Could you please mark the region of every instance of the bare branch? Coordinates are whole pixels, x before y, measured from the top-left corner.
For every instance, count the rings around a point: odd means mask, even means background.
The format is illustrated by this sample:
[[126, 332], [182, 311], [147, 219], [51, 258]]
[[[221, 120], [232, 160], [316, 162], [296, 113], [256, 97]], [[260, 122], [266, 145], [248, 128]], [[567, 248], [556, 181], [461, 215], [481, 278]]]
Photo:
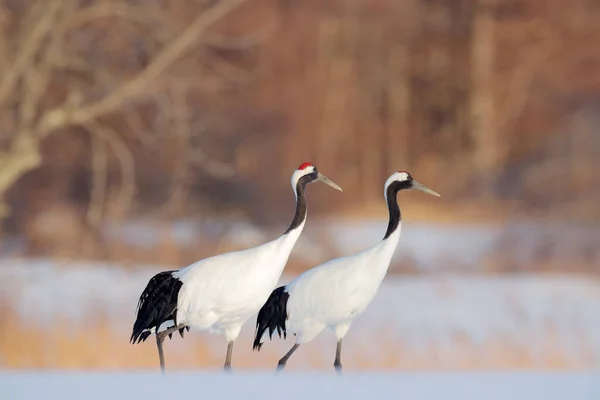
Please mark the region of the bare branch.
[[160, 21], [160, 16], [150, 12], [148, 8], [142, 10], [138, 7], [132, 6], [125, 3], [119, 3], [103, 1], [83, 9], [71, 15], [64, 29], [72, 29], [94, 21], [100, 18], [113, 17], [119, 17], [141, 23], [148, 23]]
[[49, 85], [51, 74], [51, 67], [47, 59], [52, 56], [49, 49], [47, 56], [39, 62], [39, 65], [32, 65], [24, 71], [23, 79], [23, 85], [22, 96], [19, 108], [19, 115], [18, 128], [21, 133], [30, 133], [35, 121], [38, 111], [39, 104]]
[[166, 110], [170, 111], [170, 117], [173, 128], [173, 132], [176, 136], [181, 154], [178, 158], [176, 167], [171, 180], [172, 184], [167, 202], [161, 208], [158, 213], [168, 213], [174, 210], [181, 209], [188, 196], [186, 182], [189, 170], [190, 161], [187, 155], [190, 147], [190, 121], [191, 115], [190, 110], [186, 102], [186, 86], [181, 86], [170, 89], [171, 95], [170, 105]]
[[229, 50], [243, 50], [259, 46], [273, 36], [279, 27], [279, 21], [271, 22], [263, 27], [253, 32], [237, 37], [229, 37], [217, 34], [211, 34], [206, 36], [205, 43], [212, 47]]
[[141, 115], [136, 107], [126, 107], [124, 114], [125, 121], [134, 135], [139, 138], [139, 141], [145, 146], [150, 146], [157, 142], [157, 134], [152, 135], [144, 125]]
[[100, 136], [96, 134], [91, 134], [91, 155], [92, 177], [91, 198], [89, 204], [87, 215], [88, 222], [92, 227], [97, 228], [101, 221], [103, 213], [103, 206], [106, 198], [106, 194], [108, 175], [108, 168], [106, 145]]
[[0, 73], [4, 76], [7, 64], [12, 57], [12, 54], [10, 54], [10, 50], [8, 34], [10, 16], [4, 5], [0, 5], [0, 54], [4, 55], [0, 59]]
[[165, 48], [157, 55], [147, 67], [134, 78], [122, 85], [105, 98], [94, 103], [71, 110], [61, 107], [50, 110], [43, 115], [37, 130], [37, 134], [43, 137], [55, 129], [70, 124], [79, 124], [84, 125], [100, 116], [118, 109], [126, 102], [144, 93], [148, 93], [148, 89], [155, 79], [195, 44], [208, 27], [244, 3], [247, 0], [229, 0], [219, 2], [214, 6], [202, 13], [180, 34]]
[[240, 85], [249, 83], [251, 77], [249, 72], [231, 63], [216, 55], [215, 55], [211, 64], [211, 68], [219, 75], [221, 76], [219, 88], [223, 88], [224, 87], [232, 82]]
[[[42, 160], [36, 143], [30, 135], [24, 135], [20, 134], [14, 139], [10, 150], [0, 153], [0, 194], [5, 193], [7, 189], [11, 187], [17, 179], [18, 179], [25, 173], [39, 166]], [[4, 204], [0, 204], [0, 210], [6, 213], [8, 211]]]
[[127, 145], [115, 131], [111, 128], [94, 121], [88, 121], [85, 126], [88, 131], [110, 145], [119, 162], [121, 171], [121, 188], [118, 202], [117, 203], [120, 207], [120, 211], [123, 215], [129, 209], [134, 198], [136, 189], [135, 176], [135, 164], [133, 155]]
[[75, 55], [63, 54], [63, 56], [59, 58], [51, 60], [52, 66], [56, 69], [64, 70], [68, 70], [80, 72], [90, 71], [92, 68], [89, 62], [82, 58]]
[[159, 134], [170, 131], [171, 125], [171, 116], [173, 113], [173, 103], [166, 92], [162, 92], [156, 94], [154, 98], [157, 108], [162, 111], [155, 116], [154, 127], [155, 132]]
[[27, 70], [26, 66], [30, 63], [37, 53], [42, 44], [44, 39], [53, 27], [57, 13], [63, 4], [61, 1], [51, 1], [49, 2], [43, 2], [47, 7], [35, 26], [31, 31], [24, 43], [20, 44], [19, 52], [13, 65], [6, 71], [0, 84], [0, 104], [4, 103], [8, 95], [10, 95], [18, 82], [22, 74]]

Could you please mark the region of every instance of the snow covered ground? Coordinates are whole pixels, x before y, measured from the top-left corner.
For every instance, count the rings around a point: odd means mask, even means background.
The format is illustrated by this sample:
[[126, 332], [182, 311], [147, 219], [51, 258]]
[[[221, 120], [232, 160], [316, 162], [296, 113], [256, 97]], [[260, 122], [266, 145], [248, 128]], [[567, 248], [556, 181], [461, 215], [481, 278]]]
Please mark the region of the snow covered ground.
[[[532, 275], [486, 276], [434, 274], [415, 276], [388, 276], [371, 306], [353, 325], [346, 339], [344, 362], [350, 371], [379, 369], [420, 370], [464, 370], [513, 368], [591, 370], [600, 369], [600, 281], [589, 277], [570, 275]], [[165, 267], [153, 266], [125, 269], [110, 264], [81, 262], [62, 264], [45, 260], [5, 260], [0, 260], [0, 299], [8, 303], [23, 324], [42, 332], [35, 340], [44, 338], [43, 332], [56, 331], [57, 325], [67, 325], [80, 341], [88, 338], [87, 347], [94, 347], [94, 331], [89, 329], [101, 314], [111, 327], [109, 341], [113, 352], [129, 359], [148, 355], [146, 368], [155, 366], [155, 350], [150, 342], [135, 347], [127, 344], [138, 296], [150, 277]], [[176, 337], [167, 343], [167, 363], [179, 369], [199, 364], [188, 354], [200, 344], [208, 348], [209, 365], [218, 368], [224, 351], [222, 338], [191, 331], [184, 341]], [[245, 369], [270, 368], [291, 344], [290, 339], [269, 341], [260, 353], [253, 353], [250, 346], [255, 321], [250, 319], [243, 329], [236, 350], [236, 362]], [[326, 331], [312, 343], [298, 351], [290, 368], [330, 369], [334, 347], [331, 334]], [[25, 351], [39, 351], [46, 360], [58, 357], [52, 343], [45, 347], [39, 343]], [[34, 340], [14, 334], [6, 339], [13, 348], [24, 344], [19, 341]], [[31, 365], [19, 358], [12, 365]], [[36, 354], [22, 354], [25, 359], [35, 358]], [[132, 362], [127, 368], [143, 367]], [[120, 366], [109, 360], [104, 365]], [[284, 276], [281, 281], [288, 282], [290, 277]]]
[[[600, 226], [563, 223], [545, 223], [526, 221], [507, 221], [503, 224], [490, 225], [482, 224], [448, 225], [432, 223], [414, 222], [409, 219], [402, 224], [403, 236], [394, 257], [394, 263], [404, 263], [422, 271], [440, 271], [455, 270], [480, 271], [491, 261], [500, 261], [517, 265], [530, 265], [542, 262], [564, 267], [576, 263], [600, 266]], [[383, 236], [388, 217], [344, 220], [314, 217], [310, 219], [292, 254], [292, 258], [301, 259], [311, 264], [323, 262], [329, 256], [328, 251], [333, 250], [334, 255], [344, 255], [359, 251], [377, 243]], [[278, 236], [286, 224], [276, 229], [264, 230], [247, 223], [212, 220], [208, 219], [203, 221], [178, 221], [169, 226], [168, 233], [175, 243], [185, 246], [193, 246], [199, 238], [214, 239], [219, 238], [239, 248], [257, 245]], [[165, 225], [156, 226], [147, 222], [133, 222], [123, 225], [106, 227], [104, 234], [108, 237], [139, 246], [156, 246], [165, 235]], [[320, 242], [324, 237], [333, 249]]]
[[151, 373], [85, 373], [75, 372], [63, 373], [45, 372], [19, 373], [5, 372], [0, 374], [0, 389], [3, 399], [18, 400], [45, 399], [76, 400], [197, 398], [206, 399], [284, 399], [294, 400], [341, 398], [345, 400], [359, 399], [460, 400], [572, 400], [600, 400], [600, 373], [557, 374], [553, 373], [483, 373], [461, 374], [442, 373], [412, 374], [377, 373], [349, 374], [339, 377], [332, 374], [306, 373], [289, 373], [276, 376], [272, 373], [238, 373], [182, 372], [170, 374], [164, 377]]

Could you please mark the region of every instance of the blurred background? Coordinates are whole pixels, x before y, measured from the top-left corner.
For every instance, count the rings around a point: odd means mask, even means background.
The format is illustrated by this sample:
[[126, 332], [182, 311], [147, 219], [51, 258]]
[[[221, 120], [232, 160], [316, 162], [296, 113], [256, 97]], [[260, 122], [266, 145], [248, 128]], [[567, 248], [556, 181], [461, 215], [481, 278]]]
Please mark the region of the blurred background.
[[[392, 171], [405, 170], [443, 195], [438, 199], [414, 191], [398, 195], [404, 216], [403, 235], [388, 275], [374, 303], [353, 326], [345, 341], [344, 366], [349, 370], [599, 369], [600, 363], [600, 2], [589, 0], [482, 0], [0, 0], [0, 368], [158, 369], [154, 341], [135, 346], [128, 343], [138, 297], [154, 272], [178, 268], [210, 255], [263, 243], [283, 233], [293, 217], [294, 199], [289, 177], [302, 162], [310, 161], [345, 190], [342, 194], [316, 184], [308, 188], [309, 215], [307, 225], [289, 261], [281, 282], [328, 259], [369, 248], [382, 238], [388, 221], [382, 186]], [[166, 342], [166, 368], [221, 368], [226, 345], [223, 338], [200, 332]], [[255, 319], [249, 320], [235, 346], [234, 368], [272, 368], [293, 341], [275, 340], [253, 355], [251, 345]], [[288, 368], [332, 369], [335, 337], [327, 332], [295, 355]]]

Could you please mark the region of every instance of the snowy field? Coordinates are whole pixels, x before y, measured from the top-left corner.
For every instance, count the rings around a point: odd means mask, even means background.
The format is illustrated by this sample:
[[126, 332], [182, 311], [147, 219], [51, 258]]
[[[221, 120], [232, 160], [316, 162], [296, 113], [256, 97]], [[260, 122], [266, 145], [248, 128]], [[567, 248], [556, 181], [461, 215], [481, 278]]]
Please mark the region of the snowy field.
[[[393, 266], [402, 263], [423, 271], [479, 271], [497, 261], [514, 265], [534, 265], [541, 262], [563, 269], [576, 264], [594, 265], [600, 269], [600, 227], [592, 225], [561, 223], [550, 223], [507, 221], [503, 224], [489, 225], [483, 224], [447, 225], [434, 223], [412, 222], [409, 215], [402, 225], [402, 237], [394, 257]], [[184, 246], [194, 246], [199, 237], [215, 240], [224, 240], [239, 249], [263, 243], [277, 237], [286, 226], [266, 230], [244, 223], [207, 220], [203, 221], [181, 221], [173, 223], [168, 230], [164, 225], [156, 226], [146, 222], [129, 223], [122, 226], [107, 226], [104, 233], [108, 237], [138, 246], [149, 247], [157, 246], [167, 233], [175, 243]], [[310, 218], [292, 254], [292, 258], [302, 259], [310, 264], [320, 263], [327, 259], [331, 250], [338, 255], [350, 254], [375, 244], [383, 237], [388, 217], [366, 219], [346, 220], [319, 218]]]
[[276, 376], [272, 373], [241, 373], [179, 372], [162, 377], [152, 373], [85, 373], [75, 372], [65, 373], [45, 372], [21, 373], [5, 372], [0, 374], [0, 389], [2, 399], [10, 400], [57, 399], [64, 400], [149, 399], [197, 398], [202, 399], [282, 399], [295, 400], [340, 398], [345, 400], [360, 399], [455, 400], [600, 400], [600, 373], [557, 374], [551, 373], [473, 373], [469, 374], [435, 373], [402, 374], [382, 373], [345, 374], [342, 378], [331, 374], [307, 373], [289, 373]]
[[[569, 274], [477, 275], [488, 259], [507, 249], [508, 262], [528, 264], [545, 248], [552, 262], [570, 264], [574, 254], [589, 255], [579, 261], [594, 265], [598, 228], [576, 228], [562, 236], [538, 227], [514, 225], [493, 228], [472, 226], [461, 228], [408, 224], [395, 258], [396, 262], [411, 262], [418, 270], [434, 272], [422, 275], [388, 275], [370, 308], [354, 323], [345, 341], [343, 357], [344, 376], [335, 376], [332, 365], [335, 341], [328, 331], [297, 351], [284, 373], [276, 376], [272, 371], [279, 357], [291, 346], [291, 339], [267, 342], [259, 354], [251, 351], [254, 318], [245, 325], [234, 349], [234, 374], [220, 373], [225, 347], [224, 339], [205, 333], [190, 331], [183, 340], [176, 336], [165, 344], [167, 376], [158, 373], [155, 345], [150, 341], [133, 347], [128, 342], [138, 297], [150, 277], [158, 271], [182, 266], [140, 266], [125, 269], [119, 265], [83, 261], [62, 263], [45, 259], [0, 259], [0, 400], [39, 399], [127, 399], [185, 397], [216, 399], [349, 399], [464, 400], [470, 399], [501, 400], [600, 400], [600, 281], [597, 277]], [[342, 254], [357, 251], [379, 239], [385, 220], [340, 224], [313, 224], [298, 244], [295, 254], [307, 254], [311, 262], [322, 262], [325, 252], [310, 233], [329, 229], [335, 250]], [[249, 227], [228, 240], [244, 248], [272, 237]], [[154, 242], [153, 231], [142, 226], [112, 233], [151, 246]], [[181, 241], [193, 243], [199, 232], [185, 224], [174, 229]], [[292, 277], [283, 276], [280, 283], [287, 283]]]
[[[349, 372], [381, 370], [420, 371], [446, 371], [523, 369], [575, 371], [600, 369], [600, 281], [596, 278], [571, 275], [534, 275], [482, 276], [447, 274], [413, 276], [388, 276], [371, 306], [353, 325], [345, 341], [343, 362]], [[128, 342], [138, 297], [150, 277], [164, 267], [151, 266], [129, 269], [103, 263], [58, 263], [45, 260], [5, 260], [0, 261], [0, 298], [11, 310], [11, 323], [5, 323], [0, 331], [0, 366], [19, 368], [60, 368], [130, 370], [156, 368], [156, 349], [151, 341], [133, 347]], [[167, 365], [176, 370], [195, 368], [220, 369], [225, 345], [221, 337], [192, 331], [183, 340], [176, 336], [166, 344]], [[268, 342], [260, 353], [252, 352], [251, 344], [255, 320], [251, 319], [244, 327], [235, 348], [234, 366], [247, 370], [270, 369], [291, 345], [290, 339]], [[324, 332], [312, 343], [300, 349], [290, 363], [290, 370], [314, 369], [330, 370], [335, 346], [330, 332]], [[290, 277], [284, 276], [281, 281], [288, 282]]]

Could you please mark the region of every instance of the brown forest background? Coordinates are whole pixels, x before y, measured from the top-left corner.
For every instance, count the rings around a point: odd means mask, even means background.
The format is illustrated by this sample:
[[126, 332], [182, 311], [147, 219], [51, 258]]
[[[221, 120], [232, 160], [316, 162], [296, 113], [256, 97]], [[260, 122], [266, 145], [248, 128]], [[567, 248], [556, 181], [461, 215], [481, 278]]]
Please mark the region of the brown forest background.
[[385, 214], [381, 186], [390, 173], [402, 168], [444, 195], [438, 202], [418, 196], [403, 199], [413, 218], [449, 222], [494, 222], [518, 218], [597, 226], [600, 219], [600, 27], [600, 1], [585, 0], [467, 0], [279, 0], [101, 0], [1, 0], [0, 5], [0, 183], [3, 254], [50, 255], [174, 263], [181, 263], [200, 258], [202, 237], [192, 249], [179, 249], [167, 236], [155, 251], [137, 251], [103, 237], [104, 225], [143, 219], [167, 226], [171, 221], [217, 216], [224, 219], [246, 219], [267, 227], [285, 228], [292, 211], [289, 175], [302, 161], [310, 161], [344, 188], [344, 196], [333, 196], [327, 189], [310, 192], [310, 213], [356, 217]]

